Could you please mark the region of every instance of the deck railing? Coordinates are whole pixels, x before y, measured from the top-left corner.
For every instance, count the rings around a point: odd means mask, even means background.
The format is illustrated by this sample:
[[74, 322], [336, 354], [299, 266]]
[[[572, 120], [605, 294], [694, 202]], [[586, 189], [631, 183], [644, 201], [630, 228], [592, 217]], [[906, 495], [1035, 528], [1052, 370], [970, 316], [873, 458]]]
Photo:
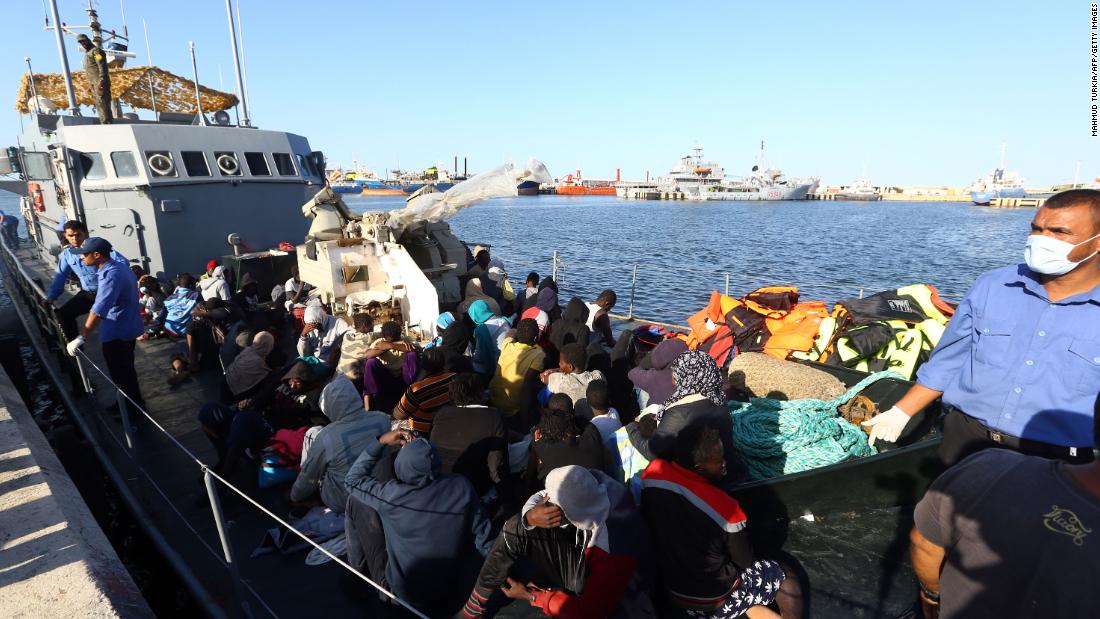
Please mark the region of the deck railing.
[[[245, 492], [214, 471], [193, 452], [184, 445], [128, 394], [112, 381], [109, 375], [91, 359], [83, 349], [79, 349], [73, 359], [83, 385], [89, 394], [94, 391], [89, 371], [115, 390], [122, 429], [121, 438], [105, 423], [100, 424], [156, 492], [202, 544], [224, 565], [231, 579], [242, 613], [249, 618], [254, 616], [246, 590], [271, 616], [279, 616], [241, 576], [231, 541], [228, 523], [223, 511], [217, 484], [240, 497], [250, 508], [266, 516], [398, 605], [418, 617], [428, 619], [425, 615], [359, 571], [255, 500]], [[219, 539], [220, 553], [210, 546], [171, 501], [167, 493], [142, 465], [137, 455], [146, 441], [135, 435], [131, 410], [144, 420], [202, 474], [207, 498]], [[129, 489], [127, 481], [119, 475], [75, 404], [65, 392], [60, 376], [48, 360], [43, 359], [43, 365], [82, 432], [92, 445], [108, 473], [143, 528], [185, 581], [191, 591], [213, 616], [226, 616], [191, 573], [190, 568], [159, 532], [158, 526], [149, 519], [140, 502]], [[36, 324], [50, 335], [61, 334], [52, 315], [42, 302], [46, 297], [45, 292], [21, 263], [5, 239], [0, 239], [9, 273], [16, 275], [16, 285], [28, 305], [48, 313]], [[13, 299], [21, 321], [38, 348], [38, 341], [17, 300]]]

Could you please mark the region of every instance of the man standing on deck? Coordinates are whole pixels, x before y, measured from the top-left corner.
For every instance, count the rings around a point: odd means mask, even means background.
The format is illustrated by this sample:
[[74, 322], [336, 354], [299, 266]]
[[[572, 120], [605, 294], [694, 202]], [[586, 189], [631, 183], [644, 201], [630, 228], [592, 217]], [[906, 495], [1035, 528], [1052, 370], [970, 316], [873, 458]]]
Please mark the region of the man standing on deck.
[[76, 39], [81, 46], [85, 56], [83, 65], [85, 76], [94, 97], [96, 110], [101, 124], [113, 124], [109, 67], [105, 54], [101, 48], [97, 47], [87, 35], [77, 34]]
[[81, 335], [70, 341], [67, 347], [69, 354], [75, 356], [85, 339], [102, 323], [100, 338], [102, 353], [113, 382], [141, 408], [145, 406], [134, 365], [135, 342], [144, 330], [138, 298], [136, 279], [126, 265], [110, 258], [112, 251], [110, 243], [99, 237], [87, 238], [81, 247], [69, 251], [81, 257], [85, 265], [96, 268], [98, 290]]
[[[88, 312], [95, 300], [98, 285], [96, 268], [86, 265], [77, 251], [88, 237], [88, 229], [83, 222], [76, 220], [67, 220], [63, 227], [65, 238], [69, 244], [59, 255], [54, 277], [48, 290], [45, 304], [50, 305], [60, 296], [68, 279], [74, 276], [78, 279], [81, 290], [68, 301], [57, 309], [57, 316], [66, 338], [71, 339], [78, 335], [76, 321], [78, 317]], [[128, 267], [128, 260], [118, 252], [111, 250], [109, 259], [119, 262]]]
[[1080, 463], [1093, 460], [1093, 400], [1100, 386], [1100, 190], [1080, 189], [1062, 192], [1048, 199], [1035, 215], [1025, 249], [1025, 264], [1002, 268], [982, 274], [964, 298], [927, 363], [917, 372], [917, 383], [893, 408], [869, 421], [870, 439], [896, 440], [911, 416], [942, 396], [946, 411], [940, 457], [948, 467], [986, 447], [1008, 448], [1026, 454]]

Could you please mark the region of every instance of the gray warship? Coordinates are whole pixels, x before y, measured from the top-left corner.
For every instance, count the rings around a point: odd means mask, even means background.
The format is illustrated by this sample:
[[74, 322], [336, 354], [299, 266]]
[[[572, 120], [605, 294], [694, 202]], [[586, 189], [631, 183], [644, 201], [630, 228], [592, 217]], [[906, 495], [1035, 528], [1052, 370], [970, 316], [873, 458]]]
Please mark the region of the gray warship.
[[[22, 135], [0, 155], [1, 188], [21, 194], [20, 208], [28, 239], [14, 243], [3, 239], [0, 266], [17, 313], [67, 411], [129, 510], [198, 606], [211, 617], [277, 617], [337, 613], [343, 616], [424, 616], [330, 554], [322, 565], [306, 565], [305, 553], [252, 555], [266, 537], [308, 545], [289, 525], [283, 488], [254, 491], [254, 485], [220, 478], [206, 465], [217, 459], [194, 418], [200, 405], [219, 396], [220, 373], [198, 374], [181, 390], [167, 388], [163, 373], [178, 345], [162, 339], [139, 343], [136, 364], [149, 411], [108, 413], [109, 406], [128, 398], [111, 384], [95, 341], [75, 358], [64, 354], [64, 338], [51, 309], [41, 303], [63, 246], [61, 227], [68, 219], [86, 222], [91, 235], [105, 238], [132, 263], [166, 283], [182, 272], [196, 272], [215, 257], [238, 279], [248, 272], [267, 292], [289, 277], [292, 265], [301, 264], [329, 306], [340, 310], [359, 297], [385, 301], [402, 313], [408, 333], [429, 338], [440, 308], [457, 304], [469, 251], [442, 219], [455, 210], [492, 196], [499, 187], [515, 186], [524, 174], [506, 166], [445, 196], [425, 191], [414, 195], [400, 215], [351, 213], [326, 183], [324, 155], [302, 135], [252, 126], [245, 97], [219, 92], [155, 67], [124, 68], [126, 36], [100, 27], [94, 9], [88, 8], [93, 45], [108, 57], [111, 68], [111, 115], [82, 116], [80, 106], [97, 105], [88, 77], [69, 71], [65, 36], [76, 32], [59, 20], [55, 1], [50, 2], [62, 73], [25, 75], [17, 107], [31, 118]], [[230, 0], [226, 2], [235, 61], [240, 63]], [[62, 305], [77, 289], [68, 286], [56, 305]], [[227, 111], [239, 105], [239, 122], [232, 123]], [[138, 108], [153, 111], [152, 117], [140, 118]]]

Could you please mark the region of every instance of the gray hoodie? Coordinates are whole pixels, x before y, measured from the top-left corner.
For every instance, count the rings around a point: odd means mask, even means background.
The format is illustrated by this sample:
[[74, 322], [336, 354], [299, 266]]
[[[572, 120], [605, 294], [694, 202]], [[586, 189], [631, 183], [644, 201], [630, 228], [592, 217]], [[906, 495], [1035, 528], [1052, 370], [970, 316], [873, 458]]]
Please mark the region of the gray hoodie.
[[384, 413], [364, 410], [362, 398], [348, 378], [338, 374], [323, 390], [320, 397], [320, 409], [332, 422], [320, 430], [308, 451], [308, 457], [301, 463], [301, 471], [291, 490], [291, 501], [303, 501], [319, 490], [321, 498], [325, 505], [337, 512], [344, 512], [348, 493], [344, 482], [349, 469], [366, 447], [389, 429], [391, 420]]

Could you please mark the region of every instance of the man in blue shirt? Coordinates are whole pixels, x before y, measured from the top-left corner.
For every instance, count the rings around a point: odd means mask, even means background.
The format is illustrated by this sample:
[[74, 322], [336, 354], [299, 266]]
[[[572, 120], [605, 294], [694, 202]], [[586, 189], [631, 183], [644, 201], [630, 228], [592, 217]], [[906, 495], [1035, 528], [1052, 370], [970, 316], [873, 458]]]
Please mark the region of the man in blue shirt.
[[1027, 454], [1079, 463], [1093, 459], [1093, 403], [1100, 389], [1100, 191], [1083, 189], [1062, 192], [1048, 199], [1035, 215], [1025, 250], [1025, 264], [1001, 268], [980, 276], [957, 309], [936, 349], [917, 373], [917, 384], [890, 410], [868, 421], [872, 439], [896, 440], [912, 415], [941, 397], [947, 411], [940, 455], [947, 467], [986, 447], [1004, 447]]
[[[69, 245], [59, 255], [54, 277], [47, 292], [46, 305], [51, 304], [62, 294], [66, 281], [73, 277], [78, 279], [81, 290], [65, 303], [57, 309], [57, 316], [65, 336], [69, 339], [75, 338], [78, 333], [76, 321], [78, 317], [88, 312], [94, 302], [97, 289], [97, 272], [95, 268], [86, 265], [78, 254], [74, 253], [88, 237], [88, 229], [83, 222], [76, 220], [67, 220], [63, 227], [64, 235]], [[128, 260], [116, 251], [111, 251], [110, 258], [128, 265]]]
[[81, 334], [70, 342], [67, 347], [69, 353], [75, 356], [76, 350], [82, 346], [86, 338], [99, 326], [102, 353], [113, 382], [139, 406], [145, 408], [134, 364], [135, 339], [142, 334], [144, 329], [137, 292], [137, 282], [127, 265], [111, 258], [112, 248], [107, 240], [97, 237], [86, 239], [80, 248], [70, 249], [71, 253], [80, 256], [85, 265], [97, 269], [97, 293]]

